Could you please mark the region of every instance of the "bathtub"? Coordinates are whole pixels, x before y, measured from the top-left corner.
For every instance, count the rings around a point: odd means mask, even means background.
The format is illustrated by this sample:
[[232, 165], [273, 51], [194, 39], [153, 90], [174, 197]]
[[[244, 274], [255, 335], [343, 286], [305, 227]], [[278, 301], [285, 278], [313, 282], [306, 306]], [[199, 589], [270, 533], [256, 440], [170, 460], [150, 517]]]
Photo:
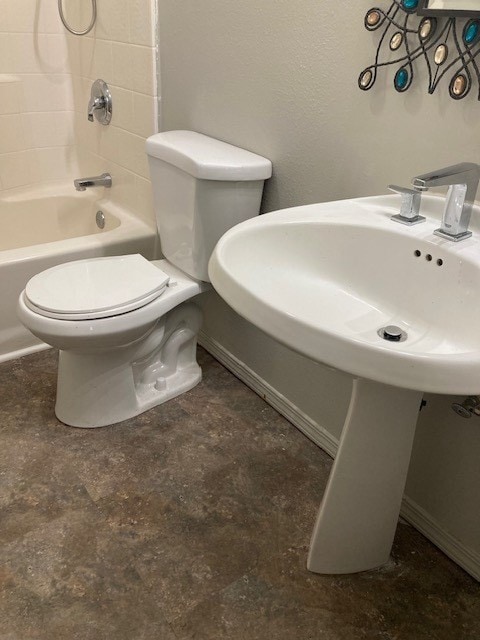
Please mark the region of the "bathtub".
[[[16, 316], [16, 308], [18, 296], [32, 276], [45, 269], [64, 262], [85, 258], [132, 253], [139, 253], [150, 259], [158, 258], [158, 237], [155, 229], [112, 202], [99, 196], [104, 194], [104, 189], [95, 189], [80, 193], [75, 192], [71, 183], [51, 184], [47, 186], [7, 191], [0, 199], [0, 363], [47, 347], [41, 343], [21, 325]], [[97, 211], [102, 211], [105, 224], [103, 230], [96, 224]]]

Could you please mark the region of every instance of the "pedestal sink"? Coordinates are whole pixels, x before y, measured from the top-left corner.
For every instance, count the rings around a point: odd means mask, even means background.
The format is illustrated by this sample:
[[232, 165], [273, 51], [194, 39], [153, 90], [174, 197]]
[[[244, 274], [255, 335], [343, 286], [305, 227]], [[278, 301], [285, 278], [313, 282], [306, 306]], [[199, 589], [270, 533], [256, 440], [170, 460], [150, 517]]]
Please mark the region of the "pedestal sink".
[[[480, 393], [480, 233], [475, 230], [472, 237], [457, 244], [434, 235], [444, 204], [443, 198], [423, 196], [422, 213], [428, 218], [425, 223], [410, 227], [394, 223], [390, 217], [398, 212], [400, 200], [397, 196], [382, 196], [304, 206], [267, 214], [238, 225], [221, 238], [211, 259], [209, 273], [215, 289], [234, 310], [268, 334], [307, 357], [349, 373], [354, 377], [352, 396], [339, 448], [313, 531], [307, 568], [318, 573], [351, 573], [379, 567], [388, 560], [400, 510], [419, 408], [424, 392], [473, 395]], [[398, 335], [385, 328], [395, 326]]]

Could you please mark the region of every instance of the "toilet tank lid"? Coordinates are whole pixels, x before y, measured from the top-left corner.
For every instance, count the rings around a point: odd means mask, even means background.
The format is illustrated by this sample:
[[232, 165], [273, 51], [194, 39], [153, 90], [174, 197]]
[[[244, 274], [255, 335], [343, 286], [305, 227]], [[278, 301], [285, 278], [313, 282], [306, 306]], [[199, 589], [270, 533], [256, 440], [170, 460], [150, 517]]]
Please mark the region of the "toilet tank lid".
[[272, 174], [272, 164], [270, 160], [251, 152], [196, 132], [179, 130], [159, 133], [148, 138], [146, 142], [146, 151], [148, 155], [157, 158], [177, 167], [198, 179], [226, 181], [251, 181], [268, 179]]

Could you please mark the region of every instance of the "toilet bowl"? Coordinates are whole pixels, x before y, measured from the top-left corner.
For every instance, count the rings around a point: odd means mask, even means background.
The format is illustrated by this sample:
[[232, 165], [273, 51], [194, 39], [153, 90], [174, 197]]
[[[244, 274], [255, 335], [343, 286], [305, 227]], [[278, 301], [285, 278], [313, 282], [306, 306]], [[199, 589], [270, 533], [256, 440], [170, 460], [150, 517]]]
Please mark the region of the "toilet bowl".
[[[34, 292], [28, 297], [28, 285], [19, 298], [18, 317], [38, 338], [60, 350], [55, 414], [65, 424], [80, 427], [96, 427], [109, 425], [133, 417], [194, 387], [201, 379], [201, 371], [196, 361], [196, 345], [202, 317], [199, 307], [189, 300], [209, 288], [209, 284], [191, 279], [165, 260], [149, 262], [140, 256], [134, 256], [169, 278], [166, 286], [154, 299], [142, 304], [143, 300], [137, 300], [137, 307], [125, 312], [124, 306], [136, 304], [125, 297], [116, 308], [110, 308], [108, 317], [101, 311], [92, 311], [86, 306], [78, 315], [84, 318], [73, 319], [71, 309], [46, 310], [38, 304]], [[81, 266], [94, 262], [100, 265], [112, 262], [112, 258], [102, 258], [60, 265], [64, 267], [75, 265]], [[83, 269], [76, 273], [70, 270], [69, 276], [72, 291], [82, 283], [74, 277], [83, 275]], [[61, 273], [61, 267], [55, 267], [34, 277], [40, 280]], [[128, 264], [133, 255], [118, 258]], [[117, 291], [121, 295], [121, 284]]]
[[228, 228], [259, 213], [264, 180], [271, 175], [271, 162], [260, 156], [194, 132], [179, 131], [155, 134], [147, 142], [157, 224], [165, 259], [150, 262], [138, 254], [82, 260], [56, 266], [32, 277], [19, 297], [18, 315], [23, 324], [38, 338], [59, 350], [56, 415], [64, 424], [87, 428], [105, 426], [126, 420], [193, 388], [201, 379], [201, 370], [196, 360], [197, 335], [201, 327], [202, 312], [192, 299], [209, 289], [207, 265], [215, 244]]

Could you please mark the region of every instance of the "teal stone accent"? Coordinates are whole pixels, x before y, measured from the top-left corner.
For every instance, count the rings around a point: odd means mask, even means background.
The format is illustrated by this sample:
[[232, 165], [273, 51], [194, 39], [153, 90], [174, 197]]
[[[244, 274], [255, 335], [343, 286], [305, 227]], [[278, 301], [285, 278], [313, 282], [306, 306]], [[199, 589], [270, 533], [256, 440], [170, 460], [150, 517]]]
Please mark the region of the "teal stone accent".
[[466, 24], [463, 34], [463, 40], [467, 45], [471, 45], [478, 38], [480, 31], [480, 24], [478, 20], [473, 20]]
[[402, 68], [398, 70], [395, 76], [394, 81], [394, 85], [397, 91], [402, 91], [406, 89], [408, 84], [409, 78], [409, 73], [406, 68], [402, 67]]
[[402, 4], [404, 7], [406, 9], [410, 11], [416, 9], [418, 5], [418, 0], [402, 0]]

